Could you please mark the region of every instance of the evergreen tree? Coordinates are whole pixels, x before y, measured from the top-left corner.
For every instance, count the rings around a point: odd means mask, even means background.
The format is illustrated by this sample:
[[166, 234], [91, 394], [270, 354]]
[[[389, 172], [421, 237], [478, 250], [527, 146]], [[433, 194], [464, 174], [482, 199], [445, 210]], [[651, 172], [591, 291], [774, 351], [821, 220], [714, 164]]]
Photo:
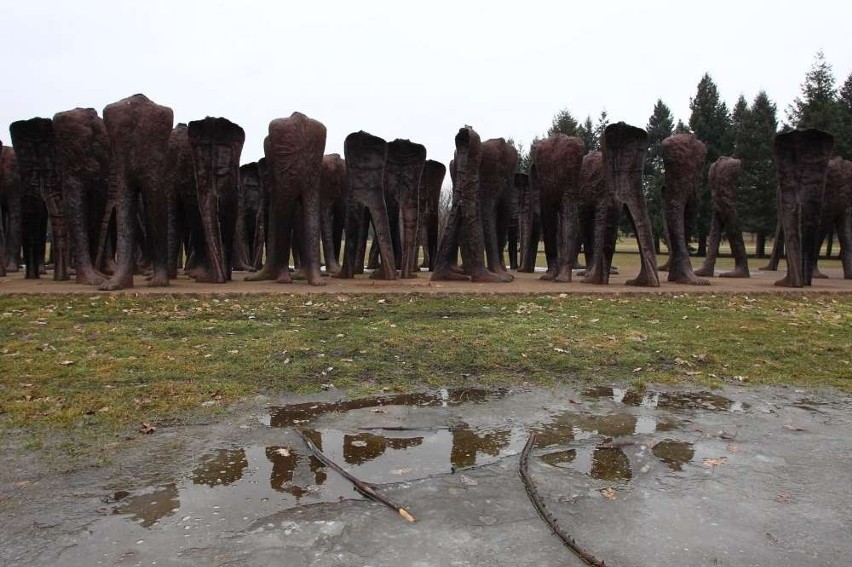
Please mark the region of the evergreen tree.
[[656, 251], [660, 251], [660, 239], [664, 237], [664, 230], [661, 197], [661, 190], [663, 183], [663, 166], [660, 147], [663, 140], [673, 134], [674, 126], [674, 120], [670, 109], [662, 100], [658, 99], [646, 127], [648, 134], [649, 149], [644, 165], [643, 180], [644, 190], [653, 232]]
[[745, 231], [755, 233], [757, 237], [756, 255], [761, 258], [764, 254], [766, 236], [774, 233], [776, 222], [777, 196], [777, 176], [773, 158], [773, 144], [778, 126], [776, 105], [771, 101], [765, 91], [761, 91], [755, 98], [750, 107], [740, 114], [740, 125], [736, 132], [735, 143], [735, 156], [743, 161], [743, 171], [740, 177], [737, 200], [737, 208], [741, 228]]
[[817, 128], [836, 135], [842, 129], [841, 118], [841, 108], [835, 88], [835, 79], [831, 65], [825, 59], [824, 53], [820, 50], [816, 55], [813, 65], [807, 73], [801, 87], [801, 96], [796, 98], [787, 111], [788, 125], [793, 128]]
[[602, 110], [595, 127], [593, 132], [595, 149], [600, 149], [600, 142], [602, 138], [604, 131], [609, 124], [608, 114], [607, 114], [606, 110]]
[[732, 134], [735, 143], [738, 131], [741, 127], [746, 114], [749, 110], [749, 106], [743, 94], [740, 95], [731, 113], [731, 120], [733, 132]]
[[835, 152], [846, 159], [852, 159], [852, 74], [851, 72], [841, 87], [838, 94], [838, 100], [840, 115], [841, 131], [836, 137], [836, 143]]
[[677, 124], [675, 127], [674, 134], [687, 134], [691, 133], [690, 128], [679, 118]]
[[587, 152], [599, 149], [599, 139], [596, 140], [594, 127], [590, 116], [587, 116], [583, 124], [579, 126], [576, 134], [583, 142]]
[[579, 124], [567, 108], [559, 111], [553, 118], [551, 126], [547, 132], [548, 136], [558, 133], [562, 133], [571, 136], [577, 136]]
[[707, 173], [709, 166], [721, 156], [732, 154], [731, 117], [726, 104], [720, 100], [718, 89], [709, 74], [705, 73], [698, 85], [695, 97], [690, 100], [690, 111], [689, 127], [707, 147], [707, 152], [702, 179], [702, 187], [699, 193], [695, 227], [698, 239], [698, 255], [704, 255], [706, 248], [706, 238], [712, 213], [712, 208], [709, 188], [707, 182]]

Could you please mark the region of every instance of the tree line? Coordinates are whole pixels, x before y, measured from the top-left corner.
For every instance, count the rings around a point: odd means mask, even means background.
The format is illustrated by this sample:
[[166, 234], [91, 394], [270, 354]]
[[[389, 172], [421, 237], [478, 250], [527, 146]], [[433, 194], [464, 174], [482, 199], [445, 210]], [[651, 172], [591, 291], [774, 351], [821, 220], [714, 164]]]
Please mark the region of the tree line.
[[[755, 235], [757, 258], [765, 255], [767, 237], [774, 234], [776, 226], [776, 202], [777, 180], [773, 156], [773, 141], [777, 132], [798, 128], [817, 128], [835, 135], [835, 154], [852, 160], [852, 72], [840, 86], [823, 52], [819, 51], [801, 86], [801, 93], [785, 111], [786, 120], [779, 125], [777, 106], [763, 89], [750, 101], [741, 93], [731, 110], [721, 98], [718, 89], [709, 73], [705, 73], [697, 85], [695, 96], [690, 99], [688, 124], [675, 120], [670, 108], [659, 98], [645, 126], [650, 140], [644, 168], [644, 189], [658, 249], [664, 234], [661, 192], [663, 181], [663, 166], [660, 146], [663, 139], [676, 133], [693, 133], [707, 145], [703, 187], [691, 216], [691, 236], [697, 247], [696, 254], [704, 256], [712, 211], [710, 192], [707, 183], [707, 169], [721, 156], [733, 156], [742, 160], [744, 168], [739, 181], [737, 210], [742, 229]], [[566, 107], [555, 114], [546, 135], [560, 133], [581, 138], [589, 151], [600, 149], [601, 134], [609, 122], [606, 110], [602, 111], [595, 122], [588, 116], [581, 124]], [[519, 171], [527, 171], [530, 163], [530, 148], [519, 145]]]

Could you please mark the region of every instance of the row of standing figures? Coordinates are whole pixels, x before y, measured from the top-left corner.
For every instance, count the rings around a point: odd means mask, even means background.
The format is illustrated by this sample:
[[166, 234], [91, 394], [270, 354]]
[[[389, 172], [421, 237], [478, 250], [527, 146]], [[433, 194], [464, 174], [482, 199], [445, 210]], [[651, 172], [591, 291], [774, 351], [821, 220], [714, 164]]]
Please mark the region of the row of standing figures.
[[[455, 135], [455, 153], [449, 167], [454, 191], [443, 234], [438, 234], [438, 205], [446, 167], [426, 157], [425, 147], [402, 138], [389, 142], [362, 131], [347, 136], [343, 155], [325, 154], [326, 128], [300, 112], [271, 122], [261, 161], [239, 166], [245, 135], [241, 127], [223, 118], [208, 118], [174, 126], [172, 110], [139, 94], [106, 106], [101, 119], [95, 110], [79, 108], [44, 118], [17, 121], [10, 126], [13, 148], [3, 147], [0, 162], [0, 256], [0, 271], [17, 268], [22, 249], [27, 278], [38, 278], [44, 262], [48, 221], [51, 228], [55, 280], [69, 279], [111, 290], [133, 287], [133, 273], [145, 270], [151, 286], [164, 286], [177, 275], [181, 257], [187, 274], [201, 282], [225, 283], [235, 269], [255, 271], [245, 279], [291, 282], [291, 251], [300, 275], [313, 285], [322, 285], [321, 255], [328, 275], [347, 279], [363, 271], [367, 233], [372, 224], [377, 254], [373, 278], [390, 279], [415, 277], [421, 244], [434, 281], [512, 282], [503, 257], [507, 244], [520, 246], [519, 271], [534, 272], [539, 242], [543, 239], [548, 270], [542, 278], [569, 283], [582, 246], [585, 257], [584, 283], [607, 284], [621, 215], [626, 208], [632, 222], [641, 258], [640, 272], [627, 285], [658, 287], [659, 277], [642, 176], [648, 141], [645, 130], [619, 122], [604, 129], [600, 152], [586, 152], [581, 139], [557, 133], [533, 145], [529, 173], [517, 173], [518, 152], [502, 138], [484, 141], [467, 125]], [[821, 240], [833, 229], [840, 241], [844, 278], [852, 279], [850, 216], [852, 197], [852, 162], [833, 157], [833, 136], [817, 130], [799, 130], [776, 135], [774, 152], [778, 176], [779, 230], [774, 261], [783, 241], [789, 273], [776, 284], [798, 288], [811, 283]], [[676, 134], [661, 142], [665, 174], [662, 196], [669, 260], [663, 267], [672, 283], [708, 285], [723, 232], [730, 244], [736, 267], [720, 276], [749, 277], [747, 258], [736, 214], [736, 187], [743, 163], [723, 156], [708, 169], [714, 209], [706, 261], [694, 271], [688, 257], [685, 212], [701, 186], [707, 148], [692, 134]]]

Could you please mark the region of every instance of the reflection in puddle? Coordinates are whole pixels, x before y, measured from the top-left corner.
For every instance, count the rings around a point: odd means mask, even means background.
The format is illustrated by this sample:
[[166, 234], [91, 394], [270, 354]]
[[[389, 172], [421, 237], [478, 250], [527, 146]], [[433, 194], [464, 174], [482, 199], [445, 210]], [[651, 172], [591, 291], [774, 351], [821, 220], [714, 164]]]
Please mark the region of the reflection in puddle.
[[288, 427], [306, 423], [319, 416], [330, 413], [342, 413], [354, 410], [382, 406], [419, 406], [424, 407], [447, 406], [454, 406], [466, 403], [481, 403], [497, 399], [506, 395], [509, 390], [495, 390], [476, 388], [457, 388], [455, 389], [442, 389], [432, 393], [409, 393], [380, 396], [335, 402], [321, 403], [304, 403], [275, 408], [271, 408], [269, 415], [269, 424], [273, 427]]
[[[268, 422], [275, 427], [298, 426], [328, 457], [367, 483], [384, 484], [410, 481], [492, 463], [520, 452], [531, 429], [537, 433], [537, 449], [553, 448], [539, 457], [545, 465], [573, 470], [594, 479], [610, 482], [627, 482], [634, 478], [630, 455], [620, 448], [637, 443], [630, 438], [639, 434], [644, 438], [679, 427], [679, 420], [654, 411], [659, 408], [736, 411], [744, 406], [710, 393], [643, 393], [607, 387], [585, 391], [587, 397], [612, 399], [626, 408], [603, 416], [580, 412], [566, 401], [566, 409], [554, 414], [538, 425], [513, 424], [502, 427], [474, 428], [462, 422], [446, 423], [447, 416], [433, 408], [490, 401], [505, 396], [506, 392], [481, 389], [440, 390], [434, 393], [400, 394], [344, 402], [298, 404], [271, 410]], [[232, 522], [239, 527], [247, 506], [259, 517], [302, 505], [361, 498], [344, 478], [328, 469], [299, 442], [291, 441], [292, 445], [251, 445], [240, 448], [215, 449], [202, 457], [187, 477], [147, 493], [123, 498], [114, 509], [148, 528], [171, 515], [201, 521]], [[358, 413], [347, 415], [349, 426], [340, 427], [341, 420], [309, 422], [328, 412], [343, 412], [392, 405], [412, 406], [405, 410], [405, 425], [421, 422], [428, 423], [424, 429], [359, 429]], [[695, 450], [690, 443], [666, 440], [653, 445], [652, 454], [676, 472], [694, 458]]]
[[621, 448], [599, 447], [594, 450], [590, 474], [593, 478], [606, 481], [626, 481], [632, 479], [632, 469], [628, 457]]
[[667, 465], [672, 471], [681, 471], [684, 465], [690, 462], [693, 458], [695, 452], [692, 443], [680, 441], [665, 440], [656, 444], [652, 449], [653, 454]]
[[228, 485], [238, 481], [242, 476], [248, 465], [244, 449], [232, 450], [223, 449], [204, 456], [199, 465], [193, 472], [193, 483], [198, 484], [204, 484], [212, 487], [218, 485]]
[[170, 483], [150, 493], [127, 497], [117, 509], [117, 513], [130, 515], [132, 520], [147, 528], [152, 526], [161, 519], [175, 513], [180, 507], [179, 491], [175, 483]]
[[586, 397], [597, 399], [609, 398], [616, 403], [634, 407], [657, 408], [675, 410], [693, 410], [697, 409], [735, 412], [747, 410], [750, 406], [745, 403], [731, 400], [722, 396], [708, 392], [641, 392], [613, 387], [601, 386], [587, 389], [583, 392]]

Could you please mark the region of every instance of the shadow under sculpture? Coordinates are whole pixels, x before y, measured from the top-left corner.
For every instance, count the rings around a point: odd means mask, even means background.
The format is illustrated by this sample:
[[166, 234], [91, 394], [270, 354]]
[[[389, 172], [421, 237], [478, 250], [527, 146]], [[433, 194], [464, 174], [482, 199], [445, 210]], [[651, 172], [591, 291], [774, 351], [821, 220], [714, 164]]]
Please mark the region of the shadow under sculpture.
[[609, 282], [610, 271], [617, 238], [619, 218], [622, 210], [626, 207], [635, 231], [641, 264], [638, 276], [624, 283], [631, 286], [660, 287], [651, 224], [643, 191], [642, 176], [644, 160], [647, 152], [648, 138], [646, 131], [622, 122], [608, 125], [604, 132], [602, 142], [602, 153], [606, 191], [595, 213], [595, 228], [593, 260], [582, 283], [605, 284]]
[[233, 264], [232, 258], [237, 221], [239, 188], [239, 161], [245, 138], [244, 129], [224, 118], [208, 117], [202, 120], [189, 122], [188, 137], [192, 149], [198, 204], [204, 236], [203, 243], [197, 243], [198, 266], [194, 274], [196, 281], [211, 283], [225, 283], [231, 279]]
[[700, 187], [702, 170], [706, 155], [706, 145], [692, 134], [676, 134], [661, 141], [661, 150], [665, 171], [664, 183], [661, 193], [663, 204], [669, 250], [668, 273], [668, 281], [682, 284], [699, 285], [709, 285], [709, 280], [699, 278], [694, 273], [690, 262], [686, 238], [686, 209], [688, 202], [696, 196]]
[[140, 196], [144, 206], [144, 226], [154, 271], [147, 285], [152, 287], [167, 286], [169, 282], [168, 265], [168, 187], [163, 179], [169, 139], [173, 126], [173, 110], [157, 104], [140, 93], [104, 107], [103, 117], [110, 139], [112, 152], [111, 159], [113, 173], [110, 177], [110, 193], [116, 198], [117, 260], [116, 268], [111, 278], [101, 285], [102, 290], [115, 290], [133, 287], [137, 241], [137, 222]]
[[396, 211], [389, 207], [388, 211], [392, 238], [394, 242], [394, 254], [401, 277], [407, 279], [416, 277], [415, 270], [416, 254], [416, 240], [418, 225], [419, 188], [426, 160], [426, 147], [400, 138], [389, 143], [384, 178], [384, 185], [388, 203], [395, 201], [397, 205]]
[[515, 279], [507, 270], [503, 255], [506, 244], [510, 220], [518, 212], [512, 210], [514, 187], [514, 173], [517, 166], [518, 156], [517, 150], [502, 138], [488, 140], [481, 145], [480, 178], [480, 204], [482, 213], [483, 235], [487, 269], [507, 281]]
[[541, 222], [547, 261], [547, 273], [540, 279], [571, 283], [573, 262], [579, 248], [579, 200], [580, 177], [583, 157], [585, 153], [583, 143], [579, 138], [557, 133], [536, 143], [532, 149], [532, 157], [534, 165], [534, 181], [539, 191]]
[[742, 163], [739, 159], [722, 156], [710, 166], [708, 174], [711, 192], [713, 209], [706, 256], [702, 267], [694, 272], [698, 276], [713, 277], [723, 228], [735, 261], [735, 268], [731, 271], [719, 273], [719, 277], [736, 278], [750, 278], [746, 251], [738, 219], [736, 207], [736, 192], [737, 182], [742, 170]]
[[[344, 248], [343, 263], [338, 273], [333, 276], [342, 279], [350, 279], [354, 277], [358, 260], [361, 236], [365, 234], [371, 217], [375, 229], [382, 259], [381, 268], [370, 276], [375, 279], [395, 280], [397, 276], [388, 215], [384, 195], [384, 176], [387, 154], [387, 144], [385, 140], [363, 131], [350, 134], [344, 141], [344, 152], [349, 192], [345, 232], [346, 236]], [[363, 268], [363, 256], [360, 262]]]
[[301, 268], [309, 284], [317, 286], [324, 285], [320, 271], [320, 178], [326, 139], [326, 128], [322, 123], [295, 111], [290, 117], [272, 120], [269, 125], [268, 135], [264, 141], [265, 165], [260, 167], [262, 183], [268, 187], [267, 246], [265, 263], [261, 270], [245, 277], [246, 281], [260, 281], [273, 280], [279, 283], [292, 283], [292, 278], [289, 271], [289, 259], [297, 208], [301, 209], [301, 231], [302, 249]]
[[[832, 231], [837, 235], [840, 246], [840, 256], [844, 279], [852, 279], [852, 162], [837, 156], [829, 161], [823, 204], [823, 209], [818, 248]], [[817, 269], [815, 256], [813, 278], [828, 278]]]
[[[455, 172], [453, 203], [436, 258], [435, 267], [430, 281], [469, 280], [482, 283], [503, 283], [507, 280], [487, 270], [484, 261], [484, 245], [479, 198], [480, 193], [479, 182], [481, 155], [481, 143], [480, 138], [473, 128], [468, 126], [460, 129], [455, 137], [455, 157], [450, 167], [451, 173]], [[464, 273], [456, 272], [453, 268], [457, 248], [461, 251]]]
[[804, 129], [778, 134], [775, 139], [774, 152], [779, 179], [779, 214], [781, 218], [787, 257], [787, 275], [774, 283], [778, 286], [796, 288], [811, 285], [813, 271], [818, 253], [822, 209], [828, 165], [834, 146], [834, 137], [827, 133], [816, 129]]
[[53, 238], [54, 280], [61, 281], [69, 279], [69, 251], [66, 220], [59, 176], [56, 142], [52, 120], [47, 118], [33, 118], [28, 120], [16, 121], [9, 126], [23, 188], [22, 199], [22, 222], [24, 257], [26, 265], [25, 279], [38, 279], [44, 262], [46, 246], [46, 231], [49, 217], [51, 225]]

